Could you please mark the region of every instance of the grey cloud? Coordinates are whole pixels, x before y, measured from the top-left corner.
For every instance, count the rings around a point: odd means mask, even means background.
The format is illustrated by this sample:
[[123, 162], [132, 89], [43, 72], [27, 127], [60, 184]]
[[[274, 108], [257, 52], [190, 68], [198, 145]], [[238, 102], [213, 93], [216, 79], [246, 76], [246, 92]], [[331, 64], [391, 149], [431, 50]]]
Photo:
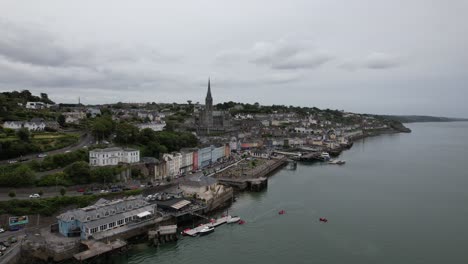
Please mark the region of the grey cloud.
[[74, 89], [78, 88], [122, 90], [129, 89], [143, 89], [149, 86], [170, 89], [170, 83], [178, 83], [179, 76], [158, 71], [162, 62], [166, 64], [179, 60], [177, 56], [163, 54], [150, 47], [141, 47], [137, 49], [114, 48], [112, 44], [107, 47], [91, 45], [74, 48], [68, 47], [54, 35], [41, 29], [36, 25], [18, 26], [17, 24], [0, 21], [0, 32], [6, 32], [0, 39], [0, 82], [3, 87], [42, 87], [68, 89]]
[[375, 53], [372, 53], [365, 59], [364, 64], [367, 68], [374, 69], [384, 69], [398, 67], [400, 62], [398, 60], [395, 56], [389, 54], [381, 53], [373, 52]]
[[394, 55], [380, 52], [373, 52], [363, 58], [359, 59], [347, 59], [342, 62], [339, 66], [341, 68], [352, 71], [360, 69], [373, 69], [377, 70], [395, 68], [401, 66], [403, 62], [400, 58]]
[[233, 62], [245, 62], [247, 61], [255, 65], [262, 66], [266, 66], [271, 69], [278, 70], [311, 69], [318, 67], [333, 59], [333, 56], [328, 52], [302, 46], [290, 44], [283, 40], [275, 42], [256, 42], [251, 48], [244, 50], [227, 50], [219, 52], [214, 60], [218, 65], [223, 64], [229, 64]]
[[58, 44], [56, 39], [49, 33], [38, 28], [33, 29], [4, 21], [0, 21], [0, 31], [2, 35], [0, 39], [0, 55], [10, 60], [15, 61], [32, 64], [55, 66], [66, 64], [67, 61], [70, 60], [70, 55], [67, 50], [66, 50]]
[[312, 48], [307, 48], [286, 43], [282, 41], [276, 43], [270, 42], [262, 42], [256, 43], [252, 49], [251, 53], [254, 58], [249, 61], [259, 65], [266, 65], [274, 69], [284, 70], [293, 69], [311, 69], [316, 68], [329, 61], [333, 58], [328, 52], [316, 50]]

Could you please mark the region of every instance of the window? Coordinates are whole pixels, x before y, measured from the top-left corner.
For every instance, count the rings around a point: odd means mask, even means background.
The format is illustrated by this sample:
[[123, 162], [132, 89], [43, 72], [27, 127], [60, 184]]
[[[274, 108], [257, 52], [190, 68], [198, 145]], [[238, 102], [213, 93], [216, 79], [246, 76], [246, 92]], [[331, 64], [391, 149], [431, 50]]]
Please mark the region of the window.
[[90, 221], [91, 219], [90, 215], [89, 217], [88, 215], [86, 218], [86, 221]]
[[124, 224], [124, 219], [119, 220], [117, 221], [117, 225], [119, 225], [119, 226]]
[[96, 233], [98, 230], [98, 229], [96, 226], [94, 229], [93, 227], [90, 231], [90, 234]]
[[111, 228], [115, 227], [115, 222], [111, 222], [110, 224], [109, 222], [109, 228]]
[[103, 231], [107, 229], [107, 224], [103, 225], [100, 226], [100, 231]]
[[100, 215], [98, 214], [97, 213], [96, 218], [100, 218]]
[[105, 216], [109, 216], [109, 212], [107, 210], [105, 213]]
[[71, 222], [72, 221], [76, 220], [75, 219], [74, 216], [70, 217]]

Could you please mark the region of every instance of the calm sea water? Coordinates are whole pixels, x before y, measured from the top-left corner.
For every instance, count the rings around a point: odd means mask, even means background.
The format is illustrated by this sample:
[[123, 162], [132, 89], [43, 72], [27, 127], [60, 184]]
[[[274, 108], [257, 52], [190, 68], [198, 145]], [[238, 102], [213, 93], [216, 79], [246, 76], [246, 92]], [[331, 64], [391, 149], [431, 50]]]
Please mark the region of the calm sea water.
[[[385, 135], [356, 142], [352, 149], [343, 153], [340, 158], [346, 160], [347, 164], [343, 166], [312, 164], [299, 164], [296, 170], [283, 169], [270, 178], [268, 189], [260, 193], [243, 193], [230, 209], [230, 213], [237, 214], [248, 222], [244, 225], [224, 225], [208, 236], [196, 238], [183, 238], [177, 242], [156, 248], [143, 243], [135, 245], [127, 256], [116, 256], [111, 259], [111, 263], [189, 263], [193, 264], [216, 263], [362, 263], [468, 263], [468, 161], [468, 122], [450, 123], [420, 123], [408, 125], [414, 133], [406, 134]], [[330, 221], [325, 224], [318, 221], [318, 217], [327, 217]], [[277, 215], [280, 209], [286, 210], [286, 215]]]

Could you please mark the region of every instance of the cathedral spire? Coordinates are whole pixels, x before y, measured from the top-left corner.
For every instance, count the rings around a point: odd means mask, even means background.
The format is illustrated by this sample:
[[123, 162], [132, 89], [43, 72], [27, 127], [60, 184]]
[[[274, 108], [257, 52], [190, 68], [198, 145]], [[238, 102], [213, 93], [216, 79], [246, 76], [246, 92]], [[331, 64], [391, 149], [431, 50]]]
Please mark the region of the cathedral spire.
[[207, 98], [212, 98], [211, 93], [210, 83], [210, 79], [209, 77], [208, 83], [208, 87]]

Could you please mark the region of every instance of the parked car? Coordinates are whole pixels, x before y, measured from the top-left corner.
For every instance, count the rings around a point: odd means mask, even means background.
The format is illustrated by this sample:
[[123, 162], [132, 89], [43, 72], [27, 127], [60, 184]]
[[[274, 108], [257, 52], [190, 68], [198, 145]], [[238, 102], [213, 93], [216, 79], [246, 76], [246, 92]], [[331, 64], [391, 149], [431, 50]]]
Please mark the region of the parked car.
[[40, 158], [44, 158], [48, 156], [47, 154], [43, 153], [42, 154], [38, 154], [37, 157]]
[[0, 252], [3, 254], [3, 252], [1, 252], [1, 251], [5, 251], [7, 248], [5, 246], [1, 245], [0, 246]]
[[118, 192], [123, 191], [121, 189], [117, 188], [113, 188], [112, 187], [111, 192]]
[[77, 192], [85, 192], [85, 189], [83, 188], [79, 188], [78, 187]]
[[13, 164], [19, 162], [16, 160], [12, 160], [8, 161], [9, 164]]
[[102, 194], [109, 193], [109, 191], [108, 190], [104, 190], [104, 189], [99, 192]]
[[1, 241], [0, 244], [8, 248], [9, 247], [12, 245], [7, 241]]
[[72, 150], [67, 150], [63, 153], [70, 153], [71, 151]]
[[83, 192], [83, 195], [93, 195], [93, 192], [88, 190], [88, 191]]
[[0, 233], [2, 233], [6, 231], [2, 228], [0, 228]]
[[16, 243], [17, 242], [17, 238], [13, 236], [14, 237], [10, 237], [9, 240], [10, 243]]
[[29, 198], [40, 198], [41, 196], [40, 195], [36, 193], [37, 194], [33, 194], [29, 195]]

